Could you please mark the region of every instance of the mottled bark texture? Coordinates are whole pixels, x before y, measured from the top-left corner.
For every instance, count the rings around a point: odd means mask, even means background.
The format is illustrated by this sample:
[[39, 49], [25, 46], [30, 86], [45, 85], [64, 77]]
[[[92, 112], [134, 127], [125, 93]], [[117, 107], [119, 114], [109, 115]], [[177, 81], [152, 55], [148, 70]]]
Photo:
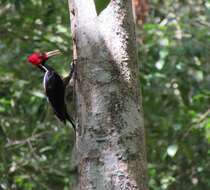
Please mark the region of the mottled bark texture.
[[146, 190], [146, 164], [144, 130], [143, 118], [138, 81], [137, 53], [136, 48], [135, 29], [132, 14], [132, 6], [130, 0], [111, 0], [108, 6], [98, 16], [95, 9], [95, 5], [93, 0], [69, 0], [71, 19], [71, 24], [74, 47], [74, 56], [77, 60], [76, 90], [77, 112], [78, 122], [76, 144], [78, 171], [77, 184], [73, 189], [80, 190]]

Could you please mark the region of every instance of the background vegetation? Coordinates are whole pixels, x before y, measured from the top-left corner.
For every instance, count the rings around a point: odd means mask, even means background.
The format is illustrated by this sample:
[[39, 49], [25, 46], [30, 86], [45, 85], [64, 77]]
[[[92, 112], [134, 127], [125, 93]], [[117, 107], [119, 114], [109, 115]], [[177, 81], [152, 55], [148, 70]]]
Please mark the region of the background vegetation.
[[[210, 105], [210, 0], [150, 0], [150, 14], [144, 26], [137, 29], [141, 79], [141, 87], [143, 91], [143, 101], [147, 139], [149, 182], [150, 190], [180, 190], [184, 189], [193, 190], [210, 190]], [[0, 49], [1, 53], [0, 62], [0, 189], [5, 190], [46, 190], [50, 189], [67, 190], [72, 182], [69, 165], [71, 148], [73, 144], [71, 128], [63, 125], [56, 120], [44, 97], [42, 89], [42, 76], [37, 69], [26, 63], [26, 57], [35, 50], [47, 51], [56, 49], [60, 49], [64, 54], [49, 62], [63, 75], [67, 74], [70, 61], [70, 47], [71, 41], [67, 0], [0, 0]]]

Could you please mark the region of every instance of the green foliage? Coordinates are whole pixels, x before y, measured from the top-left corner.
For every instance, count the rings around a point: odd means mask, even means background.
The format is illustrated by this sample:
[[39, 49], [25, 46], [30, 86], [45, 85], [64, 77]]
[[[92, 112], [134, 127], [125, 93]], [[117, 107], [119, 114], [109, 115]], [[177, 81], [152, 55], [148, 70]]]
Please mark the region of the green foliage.
[[104, 9], [105, 9], [108, 4], [110, 1], [111, 0], [95, 0], [96, 9], [98, 14]]
[[139, 51], [141, 63], [141, 79], [143, 91], [143, 103], [145, 115], [145, 125], [147, 132], [147, 144], [149, 168], [149, 179], [150, 190], [179, 189], [199, 190], [210, 189], [210, 185], [209, 181], [210, 175], [210, 162], [209, 151], [210, 135], [209, 131], [210, 122], [209, 118], [210, 114], [209, 108], [210, 98], [210, 69], [209, 65], [210, 55], [210, 35], [209, 31], [210, 11], [210, 1], [206, 0], [190, 1], [158, 1], [154, 0], [150, 2], [150, 15], [147, 22], [143, 27], [143, 31], [138, 30], [140, 38], [144, 39]]
[[26, 63], [26, 57], [35, 50], [48, 51], [56, 49], [60, 49], [64, 54], [59, 56], [49, 63], [55, 66], [63, 75], [67, 74], [64, 70], [68, 71], [70, 61], [69, 52], [71, 52], [69, 43], [71, 42], [67, 1], [21, 0], [14, 0], [6, 1], [0, 0], [0, 31], [1, 35], [0, 44], [1, 55], [0, 62], [0, 189], [19, 189], [23, 190], [38, 189], [68, 189], [72, 181], [70, 173], [70, 153], [73, 142], [72, 131], [69, 126], [64, 126], [55, 119], [50, 108], [49, 108], [43, 93], [42, 86], [42, 74], [34, 67]]
[[[139, 55], [141, 63], [140, 69], [141, 75], [140, 79], [143, 91], [143, 103], [145, 115], [145, 125], [147, 133], [147, 139], [149, 182], [150, 190], [179, 189], [199, 190], [210, 189], [210, 152], [209, 148], [210, 138], [210, 112], [209, 108], [210, 98], [210, 63], [210, 35], [209, 31], [210, 15], [210, 0], [185, 1], [183, 0], [171, 1], [150, 0], [150, 14], [147, 22], [142, 29], [138, 28], [137, 33], [139, 44]], [[69, 55], [71, 38], [69, 24], [67, 1], [21, 0], [0, 0], [0, 31], [1, 35], [0, 44], [1, 55], [0, 60], [0, 189], [6, 190], [10, 189], [33, 190], [60, 189], [67, 190], [72, 182], [70, 167], [70, 154], [73, 142], [71, 129], [63, 126], [56, 120], [47, 104], [42, 91], [42, 75], [34, 68], [26, 63], [26, 56], [36, 50], [46, 51], [60, 49], [64, 54], [49, 62], [64, 75], [68, 70], [70, 59]], [[107, 5], [108, 1], [97, 0], [98, 13]]]

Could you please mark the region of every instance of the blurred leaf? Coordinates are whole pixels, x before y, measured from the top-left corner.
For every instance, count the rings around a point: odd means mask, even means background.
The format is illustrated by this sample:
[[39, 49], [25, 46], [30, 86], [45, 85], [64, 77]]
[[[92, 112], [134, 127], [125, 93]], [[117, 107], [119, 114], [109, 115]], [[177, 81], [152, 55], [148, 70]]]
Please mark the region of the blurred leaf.
[[167, 154], [171, 157], [174, 157], [178, 149], [178, 145], [175, 144], [173, 145], [168, 146], [167, 150]]
[[41, 98], [45, 98], [45, 95], [40, 91], [35, 91], [31, 92], [31, 94], [37, 97]]
[[206, 120], [205, 123], [205, 128], [210, 128], [210, 118]]
[[108, 4], [109, 4], [110, 0], [95, 0], [96, 8], [98, 14], [104, 9], [105, 9]]

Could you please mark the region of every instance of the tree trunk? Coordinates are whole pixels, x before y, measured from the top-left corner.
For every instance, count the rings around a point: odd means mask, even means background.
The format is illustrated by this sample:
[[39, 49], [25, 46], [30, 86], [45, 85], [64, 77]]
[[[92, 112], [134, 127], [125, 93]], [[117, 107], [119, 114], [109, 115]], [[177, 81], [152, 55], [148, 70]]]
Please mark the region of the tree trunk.
[[111, 0], [108, 6], [97, 16], [95, 5], [93, 0], [69, 0], [74, 53], [74, 59], [77, 59], [76, 68], [76, 91], [77, 117], [78, 121], [77, 126], [77, 131], [76, 144], [78, 168], [77, 185], [74, 189], [79, 190], [123, 190], [127, 189], [136, 190], [147, 190], [146, 173], [146, 167], [145, 144], [143, 117], [138, 80], [138, 71], [135, 30], [132, 12], [131, 0]]

